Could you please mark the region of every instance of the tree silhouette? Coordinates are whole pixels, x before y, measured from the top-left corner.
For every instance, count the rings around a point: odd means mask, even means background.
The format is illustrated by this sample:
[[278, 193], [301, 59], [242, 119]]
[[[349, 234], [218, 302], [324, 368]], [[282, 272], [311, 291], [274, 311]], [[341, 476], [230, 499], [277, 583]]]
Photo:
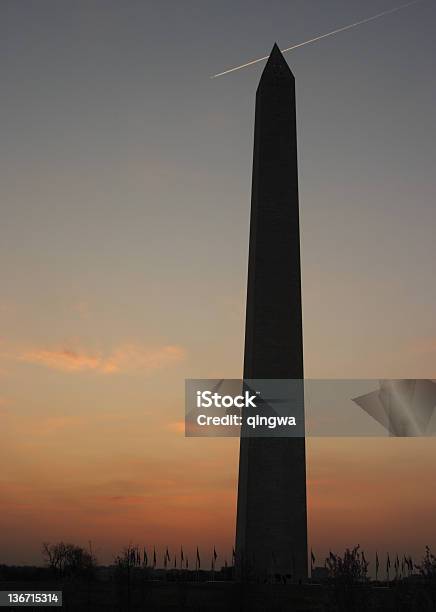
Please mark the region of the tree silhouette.
[[436, 581], [436, 556], [432, 554], [430, 547], [426, 545], [425, 554], [421, 563], [415, 566], [423, 577], [427, 579], [432, 581]]
[[329, 573], [329, 577], [338, 581], [346, 583], [352, 583], [365, 581], [367, 578], [368, 563], [365, 558], [364, 552], [360, 550], [360, 546], [359, 545], [350, 550], [347, 548], [342, 557], [331, 552], [329, 556], [325, 561], [325, 565]]
[[56, 575], [61, 577], [68, 576], [84, 576], [92, 574], [96, 566], [97, 562], [95, 558], [91, 553], [80, 547], [69, 543], [60, 542], [55, 544], [45, 542], [42, 546], [42, 551], [45, 562]]

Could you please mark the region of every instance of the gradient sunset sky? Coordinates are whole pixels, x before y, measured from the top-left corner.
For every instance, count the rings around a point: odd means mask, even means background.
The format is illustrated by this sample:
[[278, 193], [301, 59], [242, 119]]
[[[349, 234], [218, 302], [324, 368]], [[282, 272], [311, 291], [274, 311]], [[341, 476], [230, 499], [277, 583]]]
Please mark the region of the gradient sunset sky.
[[[401, 0], [140, 1], [136, 0], [3, 0], [0, 11], [0, 61], [2, 82], [0, 172], [0, 563], [41, 563], [41, 542], [64, 539], [86, 546], [90, 539], [100, 562], [110, 562], [122, 546], [132, 543], [174, 551], [182, 545], [191, 557], [197, 544], [207, 559], [213, 544], [229, 562], [235, 523], [238, 440], [184, 438], [184, 378], [239, 378], [242, 370], [255, 90], [263, 64], [214, 80], [209, 76], [269, 52], [275, 40], [283, 48], [399, 5]], [[436, 378], [435, 189], [436, 86], [434, 74], [436, 4], [430, 0], [286, 55], [297, 82], [305, 372], [311, 378]], [[320, 561], [325, 553], [359, 543], [368, 551], [421, 552], [426, 544], [436, 545], [434, 473], [436, 446], [434, 439], [308, 439], [309, 541]]]

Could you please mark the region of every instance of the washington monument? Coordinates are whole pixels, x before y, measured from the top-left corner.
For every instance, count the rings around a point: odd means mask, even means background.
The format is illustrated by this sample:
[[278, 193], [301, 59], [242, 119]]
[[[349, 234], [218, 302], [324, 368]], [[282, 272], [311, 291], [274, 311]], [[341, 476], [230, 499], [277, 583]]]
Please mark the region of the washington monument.
[[[256, 96], [256, 103], [246, 320], [244, 372], [244, 379], [303, 379], [303, 355], [299, 223], [295, 89], [294, 76], [275, 44], [260, 80]], [[241, 437], [236, 542], [236, 566], [241, 579], [260, 579], [279, 574], [297, 581], [307, 579], [307, 535], [305, 438], [251, 438]]]

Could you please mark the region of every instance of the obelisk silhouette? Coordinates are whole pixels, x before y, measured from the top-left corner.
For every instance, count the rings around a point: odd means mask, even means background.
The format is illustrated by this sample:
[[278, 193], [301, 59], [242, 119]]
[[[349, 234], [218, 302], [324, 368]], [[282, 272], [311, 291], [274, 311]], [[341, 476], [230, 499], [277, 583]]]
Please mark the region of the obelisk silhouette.
[[[297, 159], [295, 84], [293, 75], [278, 47], [274, 45], [257, 89], [256, 102], [246, 319], [244, 379], [303, 379], [303, 355]], [[236, 546], [236, 574], [244, 580], [261, 579], [276, 575], [292, 577], [293, 582], [307, 579], [307, 532], [305, 438], [267, 438], [241, 437], [238, 496]]]

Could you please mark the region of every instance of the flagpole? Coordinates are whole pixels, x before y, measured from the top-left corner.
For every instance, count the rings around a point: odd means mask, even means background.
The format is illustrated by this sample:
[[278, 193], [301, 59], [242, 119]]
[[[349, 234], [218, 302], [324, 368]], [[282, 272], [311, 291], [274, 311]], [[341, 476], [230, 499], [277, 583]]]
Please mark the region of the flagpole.
[[215, 564], [218, 557], [215, 546], [214, 544], [213, 551], [213, 555], [212, 559], [213, 561], [213, 566], [212, 581], [214, 581], [215, 569]]
[[313, 550], [311, 547], [311, 579], [313, 573], [315, 561], [315, 556], [313, 552]]
[[201, 567], [201, 564], [199, 550], [197, 545], [196, 558], [196, 565], [197, 583], [199, 580], [199, 571]]

